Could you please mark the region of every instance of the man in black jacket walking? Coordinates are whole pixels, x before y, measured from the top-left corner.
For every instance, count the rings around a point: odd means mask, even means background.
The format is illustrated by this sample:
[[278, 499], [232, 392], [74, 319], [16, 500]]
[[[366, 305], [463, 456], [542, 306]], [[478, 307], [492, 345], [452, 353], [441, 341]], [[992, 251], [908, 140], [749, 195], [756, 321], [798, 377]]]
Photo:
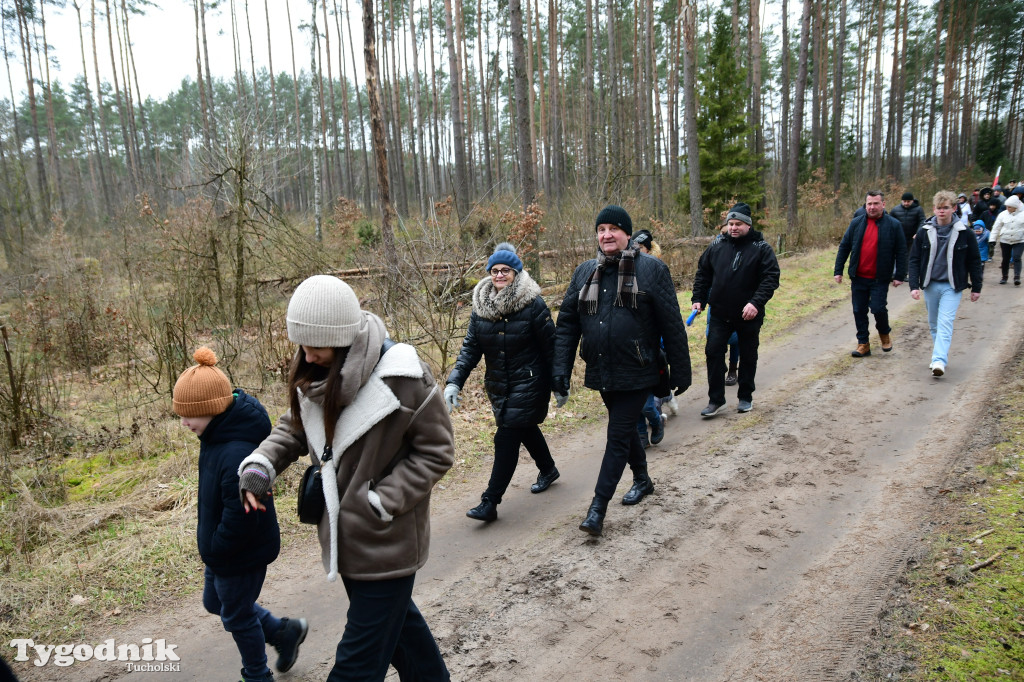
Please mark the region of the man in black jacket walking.
[[566, 395], [578, 345], [586, 367], [584, 386], [599, 391], [609, 413], [606, 446], [592, 502], [580, 529], [594, 536], [601, 536], [605, 512], [628, 462], [633, 474], [633, 485], [621, 500], [626, 505], [637, 504], [655, 489], [648, 472], [646, 457], [636, 426], [647, 397], [659, 380], [659, 349], [663, 343], [669, 364], [670, 385], [678, 396], [691, 384], [691, 370], [686, 333], [669, 269], [663, 262], [629, 245], [633, 222], [625, 209], [611, 204], [598, 213], [595, 224], [599, 255], [576, 268], [562, 302], [556, 324], [552, 387], [555, 393]]
[[849, 273], [851, 280], [851, 297], [858, 345], [851, 355], [856, 358], [870, 356], [868, 312], [873, 312], [882, 349], [886, 353], [892, 350], [891, 328], [889, 324], [887, 309], [887, 293], [890, 280], [895, 288], [906, 280], [908, 248], [900, 222], [884, 211], [884, 195], [880, 190], [870, 190], [866, 197], [866, 214], [851, 221], [840, 243], [834, 267], [834, 281], [842, 284], [844, 266], [849, 258]]
[[727, 213], [727, 233], [707, 247], [699, 260], [693, 287], [692, 308], [699, 311], [710, 305], [706, 351], [709, 403], [700, 414], [705, 417], [714, 417], [725, 407], [725, 353], [728, 340], [734, 331], [739, 341], [738, 412], [751, 411], [758, 355], [759, 333], [765, 314], [765, 306], [779, 286], [780, 268], [774, 251], [758, 231], [752, 229], [751, 209], [746, 203], [738, 203]]
[[918, 228], [925, 222], [926, 216], [918, 200], [916, 200], [911, 192], [908, 191], [903, 193], [900, 205], [896, 206], [890, 211], [890, 215], [901, 223], [908, 251]]

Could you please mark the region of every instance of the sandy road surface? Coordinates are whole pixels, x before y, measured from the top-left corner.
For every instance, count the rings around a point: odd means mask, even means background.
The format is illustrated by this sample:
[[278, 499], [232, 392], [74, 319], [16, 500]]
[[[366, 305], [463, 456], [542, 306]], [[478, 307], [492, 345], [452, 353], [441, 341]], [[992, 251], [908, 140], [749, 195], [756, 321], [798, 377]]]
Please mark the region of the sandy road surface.
[[[670, 420], [665, 441], [647, 452], [657, 492], [635, 508], [610, 504], [603, 538], [591, 539], [576, 528], [590, 500], [603, 445], [603, 426], [551, 441], [562, 478], [542, 496], [527, 492], [535, 473], [526, 455], [493, 525], [478, 524], [463, 515], [485, 485], [486, 473], [435, 502], [431, 559], [419, 574], [414, 597], [430, 623], [455, 680], [826, 680], [847, 678], [891, 582], [902, 569], [947, 472], [962, 455], [988, 396], [1000, 390], [999, 373], [1021, 347], [1024, 289], [989, 284], [978, 303], [962, 302], [947, 376], [935, 380], [927, 370], [931, 345], [922, 302], [911, 302], [904, 286], [890, 294], [896, 350], [855, 361], [852, 315], [846, 302], [784, 337], [762, 345], [754, 412], [735, 414], [735, 388], [728, 391], [731, 410], [710, 421], [696, 416], [707, 400], [703, 376], [680, 400], [682, 414]], [[295, 668], [279, 680], [323, 680], [344, 622], [344, 590], [325, 581], [312, 535], [308, 544], [289, 552], [270, 568], [263, 602], [279, 615], [304, 614], [313, 626]], [[128, 642], [157, 636], [177, 644], [181, 672], [127, 674], [127, 678], [150, 680], [237, 680], [237, 652], [216, 618], [203, 613], [196, 596], [171, 613], [156, 614], [117, 636]], [[75, 679], [124, 678], [123, 664], [93, 663], [75, 665]], [[70, 679], [52, 666], [26, 672], [26, 679]]]

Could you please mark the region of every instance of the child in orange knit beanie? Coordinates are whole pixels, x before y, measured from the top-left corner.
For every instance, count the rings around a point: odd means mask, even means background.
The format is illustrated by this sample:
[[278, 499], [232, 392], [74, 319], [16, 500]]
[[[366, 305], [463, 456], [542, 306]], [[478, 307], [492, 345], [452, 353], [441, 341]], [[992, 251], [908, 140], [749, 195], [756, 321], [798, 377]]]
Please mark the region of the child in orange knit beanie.
[[275, 666], [281, 673], [291, 668], [309, 628], [305, 619], [276, 618], [257, 602], [265, 578], [267, 565], [276, 560], [280, 545], [279, 530], [272, 500], [267, 501], [267, 514], [244, 513], [238, 492], [240, 464], [271, 431], [271, 424], [265, 409], [258, 400], [239, 389], [233, 389], [226, 375], [216, 367], [217, 358], [212, 350], [201, 346], [193, 356], [198, 364], [184, 370], [173, 388], [173, 410], [181, 417], [182, 424], [200, 438], [197, 540], [200, 554], [205, 564], [204, 608], [221, 617], [225, 629], [232, 634], [241, 655], [243, 681], [273, 681], [273, 675], [267, 664], [266, 643], [272, 644], [280, 655]]

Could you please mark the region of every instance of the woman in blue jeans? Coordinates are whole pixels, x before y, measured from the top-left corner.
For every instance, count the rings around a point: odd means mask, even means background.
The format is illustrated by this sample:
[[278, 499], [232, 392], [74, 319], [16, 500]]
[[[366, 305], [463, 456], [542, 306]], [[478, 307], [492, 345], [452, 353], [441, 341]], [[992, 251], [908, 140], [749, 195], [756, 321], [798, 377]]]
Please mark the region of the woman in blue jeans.
[[963, 289], [971, 288], [971, 302], [978, 301], [982, 287], [983, 271], [977, 241], [973, 233], [962, 222], [952, 220], [956, 196], [950, 191], [940, 191], [934, 195], [933, 206], [934, 215], [918, 230], [910, 250], [909, 267], [909, 281], [912, 299], [919, 300], [923, 292], [927, 309], [930, 332], [934, 342], [929, 368], [934, 377], [942, 376], [946, 371], [953, 330], [953, 325]]

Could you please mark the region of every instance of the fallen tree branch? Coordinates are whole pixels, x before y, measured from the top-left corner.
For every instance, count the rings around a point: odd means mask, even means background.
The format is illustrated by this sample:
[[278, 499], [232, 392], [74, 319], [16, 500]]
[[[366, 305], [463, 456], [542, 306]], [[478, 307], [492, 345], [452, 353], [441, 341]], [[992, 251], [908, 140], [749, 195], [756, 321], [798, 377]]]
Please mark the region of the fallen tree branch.
[[970, 538], [965, 542], [972, 543], [988, 535], [993, 533], [995, 529], [989, 529], [973, 537]]
[[969, 567], [969, 571], [974, 572], [980, 569], [988, 566], [992, 564], [1002, 556], [1002, 550], [991, 557], [985, 560], [975, 564]]

